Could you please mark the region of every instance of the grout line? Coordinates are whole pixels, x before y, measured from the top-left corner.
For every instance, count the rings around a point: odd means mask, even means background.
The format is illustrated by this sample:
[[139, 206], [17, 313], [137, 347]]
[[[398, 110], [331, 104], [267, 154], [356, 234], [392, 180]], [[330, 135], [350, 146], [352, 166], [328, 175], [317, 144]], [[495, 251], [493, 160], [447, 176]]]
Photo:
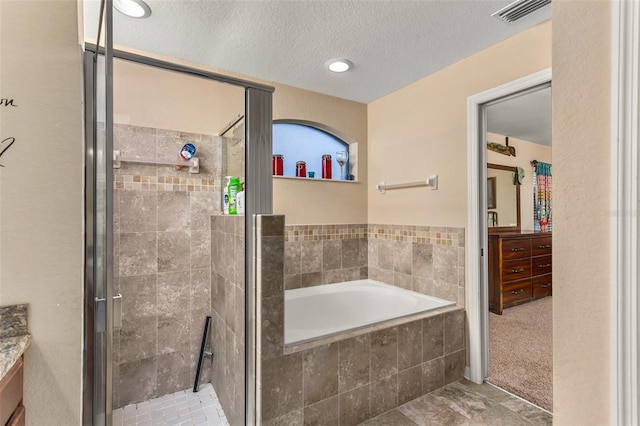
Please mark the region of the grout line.
[[[396, 400], [394, 405], [397, 406], [400, 399], [400, 382], [399, 378], [400, 374], [400, 334], [401, 334], [400, 330], [403, 325], [396, 326], [396, 330], [397, 328], [396, 335], [396, 387], [395, 398]], [[421, 388], [420, 390], [422, 394], [422, 376], [421, 379]]]
[[[155, 238], [156, 248], [156, 268], [155, 275], [156, 301], [155, 324], [155, 348], [154, 352], [156, 388], [153, 393], [157, 393], [158, 379], [158, 361], [157, 357], [158, 355], [159, 341], [158, 337], [159, 335], [158, 331], [159, 299], [159, 260], [158, 262], [159, 254], [159, 239], [160, 235], [159, 230], [159, 216], [158, 211], [159, 203], [158, 197], [156, 192], [155, 199], [155, 228], [156, 234]], [[154, 132], [155, 150], [154, 156], [157, 156], [157, 144], [158, 146], [157, 132]], [[157, 177], [157, 166], [154, 166], [155, 174]]]
[[369, 339], [369, 349], [368, 347], [369, 355], [369, 378], [368, 382], [369, 388], [369, 416], [371, 412], [371, 397], [372, 373], [372, 351], [373, 337], [373, 333], [369, 331], [368, 335]]

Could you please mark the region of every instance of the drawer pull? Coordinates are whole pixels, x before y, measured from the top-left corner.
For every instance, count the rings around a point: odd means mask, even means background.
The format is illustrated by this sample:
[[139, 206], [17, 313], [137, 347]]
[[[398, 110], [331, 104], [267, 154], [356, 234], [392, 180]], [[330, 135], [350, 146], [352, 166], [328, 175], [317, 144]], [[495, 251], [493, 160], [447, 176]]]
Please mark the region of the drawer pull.
[[523, 268], [519, 269], [512, 269], [511, 272], [514, 273], [518, 273], [523, 272], [526, 270]]
[[551, 247], [550, 243], [549, 245], [539, 245], [540, 250], [541, 249], [544, 249], [551, 248]]
[[552, 283], [546, 283], [548, 284], [543, 284], [539, 286], [542, 288], [546, 288], [551, 287]]
[[520, 289], [518, 290], [513, 290], [510, 292], [514, 295], [518, 295], [524, 293], [524, 289]]
[[519, 248], [514, 248], [513, 247], [512, 252], [518, 252], [523, 251], [526, 249], [522, 247]]
[[539, 265], [539, 268], [547, 268], [551, 267], [551, 264], [549, 263], [547, 264]]

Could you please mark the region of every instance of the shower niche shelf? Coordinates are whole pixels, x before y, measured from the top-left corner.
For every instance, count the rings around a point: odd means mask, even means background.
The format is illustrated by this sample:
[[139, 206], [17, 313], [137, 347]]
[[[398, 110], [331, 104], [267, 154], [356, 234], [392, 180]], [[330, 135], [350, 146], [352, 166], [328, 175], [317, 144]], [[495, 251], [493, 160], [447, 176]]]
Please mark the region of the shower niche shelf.
[[326, 182], [339, 183], [361, 183], [357, 180], [353, 180], [333, 179], [325, 179], [318, 177], [311, 178], [307, 177], [284, 176], [276, 175], [271, 175], [275, 179], [293, 180], [304, 181]]
[[172, 166], [184, 167], [188, 167], [191, 174], [199, 174], [199, 158], [195, 157], [188, 161], [176, 160], [175, 161], [169, 160], [162, 160], [139, 157], [129, 157], [121, 155], [120, 151], [114, 150], [113, 153], [113, 168], [121, 168], [122, 162], [148, 164]]

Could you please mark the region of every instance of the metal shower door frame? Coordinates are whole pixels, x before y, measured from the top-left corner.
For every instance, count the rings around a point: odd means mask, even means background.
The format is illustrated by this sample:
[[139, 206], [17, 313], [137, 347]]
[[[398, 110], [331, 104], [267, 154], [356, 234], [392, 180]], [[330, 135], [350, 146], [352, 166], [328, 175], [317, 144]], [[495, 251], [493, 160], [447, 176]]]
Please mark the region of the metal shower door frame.
[[[258, 423], [256, 409], [258, 400], [257, 373], [257, 304], [255, 225], [257, 214], [272, 214], [272, 181], [270, 161], [272, 153], [272, 99], [273, 87], [156, 59], [119, 50], [112, 50], [112, 58], [123, 60], [242, 87], [245, 89], [245, 182], [248, 189], [245, 210], [245, 261], [246, 275], [245, 350], [246, 354], [245, 381], [245, 423], [250, 426]], [[88, 371], [96, 368], [92, 362], [95, 309], [92, 283], [89, 277], [94, 265], [92, 240], [89, 236], [95, 223], [89, 208], [95, 201], [95, 193], [89, 184], [94, 182], [87, 180], [86, 191], [86, 222], [87, 226], [85, 304], [85, 363], [83, 417], [86, 425], [93, 406], [95, 393], [93, 377]], [[86, 132], [87, 143], [86, 174], [93, 173], [96, 159], [90, 149], [95, 140], [88, 141], [95, 133], [95, 114], [88, 109], [93, 106], [94, 99], [87, 99]], [[87, 43], [85, 61], [87, 94], [95, 96], [95, 75], [88, 76], [88, 64], [97, 56], [108, 53], [107, 49]], [[107, 302], [106, 312], [111, 315], [105, 321], [113, 334], [112, 306], [113, 288], [109, 285], [110, 294], [106, 296]], [[108, 170], [112, 172], [113, 156], [106, 156]], [[112, 175], [108, 190], [112, 212]], [[107, 129], [111, 138], [112, 151], [113, 120]], [[111, 373], [111, 355], [109, 352], [108, 370], [109, 378]], [[112, 274], [113, 258], [108, 268]], [[110, 94], [112, 102], [112, 87], [108, 87]], [[110, 385], [107, 394], [111, 395]]]
[[[98, 43], [104, 38], [103, 57], [99, 58], [95, 53], [84, 52], [85, 100], [85, 280], [83, 366], [83, 393], [82, 422], [86, 425], [112, 425], [112, 368], [113, 334], [113, 180], [112, 156], [105, 153], [113, 151], [113, 11], [112, 0], [102, 0], [98, 32]], [[99, 127], [101, 121], [104, 128]]]

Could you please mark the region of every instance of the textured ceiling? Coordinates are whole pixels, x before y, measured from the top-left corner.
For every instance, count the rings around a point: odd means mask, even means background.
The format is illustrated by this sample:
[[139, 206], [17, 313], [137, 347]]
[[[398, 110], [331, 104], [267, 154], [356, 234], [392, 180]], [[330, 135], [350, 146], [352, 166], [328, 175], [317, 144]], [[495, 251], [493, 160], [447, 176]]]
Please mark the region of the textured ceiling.
[[[114, 43], [243, 74], [360, 102], [368, 103], [503, 40], [548, 18], [551, 10], [548, 6], [510, 25], [490, 15], [512, 1], [508, 0], [424, 0], [350, 1], [304, 0], [284, 1], [147, 0], [153, 14], [147, 19], [136, 19], [114, 12]], [[85, 37], [96, 39], [99, 0], [85, 0]], [[331, 73], [323, 66], [330, 58], [347, 58], [355, 64], [351, 72], [340, 74]]]
[[[487, 128], [490, 132], [545, 145], [551, 146], [551, 87], [526, 94], [487, 107]], [[501, 143], [503, 141], [491, 141]]]

